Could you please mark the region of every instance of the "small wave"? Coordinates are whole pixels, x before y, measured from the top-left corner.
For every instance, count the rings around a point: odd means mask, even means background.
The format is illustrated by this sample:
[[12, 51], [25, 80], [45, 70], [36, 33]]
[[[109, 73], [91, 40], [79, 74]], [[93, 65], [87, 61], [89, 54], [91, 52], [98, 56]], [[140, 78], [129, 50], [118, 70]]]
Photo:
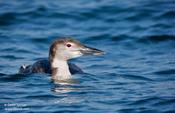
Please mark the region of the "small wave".
[[140, 21], [146, 19], [150, 19], [151, 18], [151, 14], [148, 12], [144, 12], [140, 13], [136, 13], [135, 15], [131, 15], [125, 18], [127, 21], [131, 21], [135, 22]]
[[111, 38], [113, 42], [114, 41], [123, 41], [128, 39], [132, 39], [133, 38], [127, 35], [123, 34], [122, 35], [114, 36]]
[[94, 18], [94, 19], [98, 18], [98, 15], [94, 14], [93, 11], [89, 11], [85, 12], [80, 12], [80, 16], [81, 16], [85, 19], [90, 19]]
[[162, 42], [171, 40], [175, 40], [175, 36], [173, 35], [152, 35], [154, 36], [150, 36], [144, 37], [140, 39], [138, 39], [138, 42], [144, 43], [153, 42]]
[[35, 7], [31, 9], [26, 10], [18, 12], [17, 14], [21, 15], [19, 16], [23, 16], [36, 17], [34, 18], [39, 17], [40, 17], [44, 16], [48, 14], [47, 12], [47, 8], [44, 6], [40, 6], [42, 5]]
[[87, 41], [97, 41], [106, 39], [111, 36], [108, 34], [97, 34], [99, 35], [95, 35], [90, 37], [85, 40], [85, 41], [89, 42]]
[[47, 97], [47, 99], [50, 98], [56, 98], [57, 96], [46, 94], [37, 94], [41, 92], [37, 91], [36, 90], [36, 94], [24, 97], [30, 99], [38, 99], [38, 98], [42, 99], [46, 99]]
[[18, 59], [22, 59], [24, 58], [19, 56], [13, 55], [4, 55], [0, 56], [0, 57], [6, 59], [12, 59], [10, 60], [14, 59], [17, 60]]
[[0, 81], [13, 82], [19, 81], [25, 77], [27, 76], [23, 74], [6, 74], [0, 73], [1, 77], [0, 76]]
[[155, 103], [154, 105], [157, 106], [161, 106], [174, 104], [175, 100], [175, 99], [167, 99], [167, 98], [163, 100]]
[[23, 15], [19, 13], [15, 12], [5, 12], [7, 13], [0, 14], [0, 26], [7, 26], [18, 23], [18, 24], [22, 22], [23, 22], [27, 21], [22, 17]]
[[20, 23], [21, 25], [21, 23], [26, 21], [30, 21], [32, 20], [33, 22], [33, 18], [39, 18], [48, 16], [49, 13], [48, 12], [47, 8], [43, 6], [39, 6], [25, 10], [19, 10], [21, 11], [16, 10], [12, 11], [7, 11], [0, 14], [0, 26], [4, 26], [11, 25], [16, 23]]
[[154, 72], [154, 74], [161, 75], [174, 75], [175, 73], [175, 69], [170, 69], [166, 70], [163, 70]]
[[18, 55], [18, 57], [14, 55], [2, 55], [1, 57], [0, 55], [1, 58], [8, 59], [23, 59], [23, 57], [19, 57]]
[[103, 40], [101, 41], [107, 40], [105, 41], [109, 40], [117, 42], [124, 41], [128, 39], [129, 39], [133, 38], [129, 36], [124, 34], [118, 35], [113, 35], [113, 36], [108, 33], [103, 33], [105, 34], [100, 34], [92, 36], [84, 40], [88, 42], [89, 41], [100, 41]]
[[141, 105], [148, 104], [152, 104], [160, 100], [162, 98], [154, 97], [149, 97], [142, 99], [129, 103], [128, 105]]
[[0, 26], [4, 26], [8, 25], [12, 23], [12, 21], [16, 20], [16, 16], [15, 15], [17, 14], [9, 12], [7, 13], [1, 14], [0, 17]]
[[0, 74], [1, 77], [6, 75], [7, 74], [1, 73]]
[[15, 52], [20, 53], [36, 53], [25, 49], [17, 49], [19, 50], [15, 50]]
[[121, 75], [121, 77], [132, 80], [136, 80], [149, 81], [154, 81], [152, 79], [140, 76], [132, 75], [127, 75], [129, 74], [125, 75]]
[[47, 38], [34, 38], [30, 39], [32, 42], [37, 43], [48, 43], [49, 41], [49, 39]]
[[159, 16], [161, 17], [158, 18], [169, 18], [167, 19], [173, 18], [174, 20], [175, 16], [175, 11], [169, 11], [167, 12], [166, 12]]

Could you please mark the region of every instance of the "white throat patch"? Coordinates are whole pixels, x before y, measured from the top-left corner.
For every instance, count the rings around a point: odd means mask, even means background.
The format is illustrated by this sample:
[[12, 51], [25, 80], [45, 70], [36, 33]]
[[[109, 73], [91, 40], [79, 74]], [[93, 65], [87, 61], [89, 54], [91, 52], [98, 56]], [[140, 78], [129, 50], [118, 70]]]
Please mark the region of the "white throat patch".
[[55, 76], [52, 78], [56, 78], [58, 80], [70, 79], [71, 78], [71, 74], [69, 70], [69, 67], [67, 61], [62, 60], [54, 59], [52, 63], [52, 68], [57, 68], [58, 71], [53, 75], [51, 76]]

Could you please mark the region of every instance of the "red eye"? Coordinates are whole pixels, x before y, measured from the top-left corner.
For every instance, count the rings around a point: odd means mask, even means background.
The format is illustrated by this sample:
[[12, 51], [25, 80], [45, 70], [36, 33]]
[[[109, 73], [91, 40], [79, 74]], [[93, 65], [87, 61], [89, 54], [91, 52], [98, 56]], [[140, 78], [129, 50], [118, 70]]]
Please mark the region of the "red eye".
[[69, 47], [73, 46], [70, 44], [65, 45], [68, 47]]

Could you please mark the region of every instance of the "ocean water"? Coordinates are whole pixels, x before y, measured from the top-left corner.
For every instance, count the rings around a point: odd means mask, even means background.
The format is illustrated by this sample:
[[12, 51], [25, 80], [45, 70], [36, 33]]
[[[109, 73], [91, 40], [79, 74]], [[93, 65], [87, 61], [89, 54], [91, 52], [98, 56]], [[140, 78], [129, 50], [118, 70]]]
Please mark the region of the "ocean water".
[[[175, 0], [84, 0], [76, 0], [74, 1], [64, 0], [2, 0], [0, 2], [0, 74], [0, 102], [0, 113], [10, 112], [17, 113], [21, 112], [26, 113], [32, 112], [49, 113], [100, 113], [175, 113]], [[78, 58], [71, 61], [81, 67], [85, 74], [75, 74], [72, 82], [55, 84], [51, 80], [50, 75], [44, 74], [40, 74], [20, 75], [16, 74], [19, 68], [22, 64], [31, 64], [38, 59], [47, 57], [49, 47], [53, 40], [62, 36], [71, 36], [85, 44], [105, 51], [107, 53], [102, 56], [90, 56]]]

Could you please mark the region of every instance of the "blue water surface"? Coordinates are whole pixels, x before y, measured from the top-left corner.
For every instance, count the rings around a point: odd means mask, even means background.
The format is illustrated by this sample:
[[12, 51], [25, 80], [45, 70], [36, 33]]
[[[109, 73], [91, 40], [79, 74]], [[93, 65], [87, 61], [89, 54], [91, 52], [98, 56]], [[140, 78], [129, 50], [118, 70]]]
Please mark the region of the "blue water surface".
[[[24, 113], [34, 112], [47, 113], [67, 113], [71, 112], [78, 113], [163, 113], [175, 113], [175, 0], [2, 0], [0, 3], [0, 74], [0, 102], [0, 113], [12, 112], [17, 113], [21, 112]], [[19, 67], [23, 64], [31, 64], [38, 59], [47, 57], [50, 44], [54, 40], [61, 36], [71, 36], [85, 44], [105, 51], [107, 53], [102, 56], [90, 56], [78, 58], [72, 61], [82, 68], [85, 74], [75, 74], [73, 80], [67, 83], [54, 84], [49, 75], [45, 74], [39, 74], [21, 75], [17, 74]]]

